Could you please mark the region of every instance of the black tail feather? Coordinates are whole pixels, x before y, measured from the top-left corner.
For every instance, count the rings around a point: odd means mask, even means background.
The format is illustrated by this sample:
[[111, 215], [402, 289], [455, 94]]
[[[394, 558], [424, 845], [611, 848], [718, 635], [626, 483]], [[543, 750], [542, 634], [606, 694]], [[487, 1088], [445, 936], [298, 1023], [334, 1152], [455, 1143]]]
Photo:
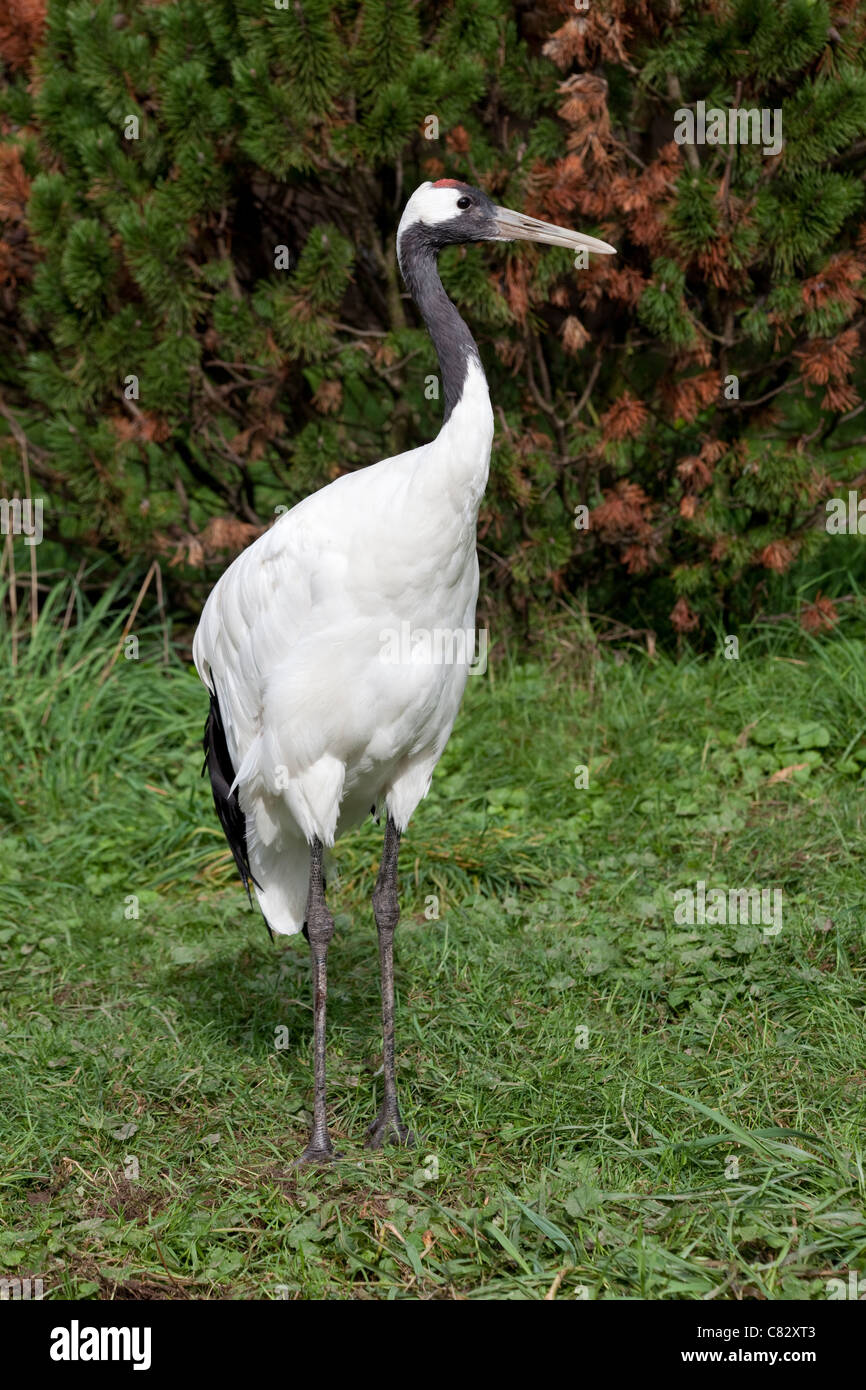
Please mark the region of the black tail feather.
[[[215, 809], [251, 904], [250, 882], [260, 888], [251, 871], [247, 846], [245, 816], [240, 806], [237, 791], [232, 789], [235, 775], [228, 750], [225, 731], [215, 688], [210, 694], [210, 708], [203, 735], [204, 762], [202, 773], [209, 772]], [[274, 935], [265, 918], [271, 940]]]

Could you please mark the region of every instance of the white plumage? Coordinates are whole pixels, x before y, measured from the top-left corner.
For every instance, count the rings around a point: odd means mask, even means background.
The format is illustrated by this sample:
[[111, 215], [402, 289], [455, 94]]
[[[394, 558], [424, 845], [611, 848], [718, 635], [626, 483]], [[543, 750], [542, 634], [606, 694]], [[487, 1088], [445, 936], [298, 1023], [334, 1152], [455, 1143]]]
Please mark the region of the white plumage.
[[327, 847], [376, 807], [386, 805], [401, 832], [424, 795], [455, 720], [469, 671], [464, 648], [455, 642], [453, 663], [426, 661], [392, 663], [388, 637], [409, 622], [413, 633], [472, 629], [479, 581], [474, 538], [478, 508], [486, 484], [494, 419], [483, 371], [472, 363], [461, 399], [434, 441], [339, 479], [299, 503], [232, 563], [209, 596], [194, 640], [193, 655], [200, 678], [218, 694], [241, 807], [246, 816], [249, 861], [263, 913], [274, 932], [292, 934], [303, 925], [307, 896], [310, 840], [316, 835]]

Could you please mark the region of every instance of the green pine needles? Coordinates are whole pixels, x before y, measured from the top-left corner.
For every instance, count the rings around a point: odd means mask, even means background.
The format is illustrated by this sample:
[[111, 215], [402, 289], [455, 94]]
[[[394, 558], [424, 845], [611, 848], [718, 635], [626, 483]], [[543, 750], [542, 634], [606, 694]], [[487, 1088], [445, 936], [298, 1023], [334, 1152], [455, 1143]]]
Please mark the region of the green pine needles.
[[[584, 12], [557, 0], [518, 10], [501, 0], [177, 0], [173, 4], [86, 0], [10, 1], [13, 24], [0, 30], [0, 282], [7, 312], [0, 333], [0, 484], [8, 497], [24, 487], [22, 455], [47, 501], [48, 534], [64, 569], [101, 554], [111, 567], [166, 556], [172, 601], [195, 609], [218, 569], [276, 513], [337, 475], [434, 436], [441, 418], [436, 359], [397, 274], [394, 235], [403, 202], [423, 178], [458, 177], [483, 185], [498, 201], [603, 236], [619, 249], [609, 263], [576, 268], [567, 255], [512, 247], [456, 248], [442, 258], [443, 280], [478, 336], [497, 413], [497, 440], [481, 522], [487, 599], [501, 619], [532, 626], [578, 593], [639, 627], [692, 636], [774, 605], [790, 581], [839, 593], [864, 560], [825, 532], [824, 504], [863, 476], [866, 86], [866, 21], [850, 0], [697, 0], [672, 17], [667, 0], [597, 0]], [[782, 123], [777, 154], [750, 140], [678, 142], [677, 129], [700, 114], [708, 131], [713, 112], [752, 112]]]

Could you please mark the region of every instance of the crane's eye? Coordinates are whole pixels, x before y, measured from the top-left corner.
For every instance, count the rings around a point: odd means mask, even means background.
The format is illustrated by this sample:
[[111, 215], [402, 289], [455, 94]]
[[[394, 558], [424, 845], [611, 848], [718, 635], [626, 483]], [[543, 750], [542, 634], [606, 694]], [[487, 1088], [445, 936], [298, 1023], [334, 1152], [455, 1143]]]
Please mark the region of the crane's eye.
[[459, 210], [464, 210], [472, 206], [472, 199], [465, 195], [458, 198], [456, 205]]

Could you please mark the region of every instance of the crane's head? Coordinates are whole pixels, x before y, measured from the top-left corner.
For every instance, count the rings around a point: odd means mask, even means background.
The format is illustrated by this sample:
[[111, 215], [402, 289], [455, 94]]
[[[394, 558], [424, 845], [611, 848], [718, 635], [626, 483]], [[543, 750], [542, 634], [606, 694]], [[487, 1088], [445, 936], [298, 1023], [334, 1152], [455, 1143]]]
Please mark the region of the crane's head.
[[397, 243], [398, 256], [402, 269], [408, 253], [435, 253], [450, 244], [490, 241], [527, 241], [604, 254], [616, 254], [615, 248], [596, 238], [535, 219], [526, 215], [497, 206], [481, 189], [451, 179], [423, 183], [409, 199], [399, 225]]

